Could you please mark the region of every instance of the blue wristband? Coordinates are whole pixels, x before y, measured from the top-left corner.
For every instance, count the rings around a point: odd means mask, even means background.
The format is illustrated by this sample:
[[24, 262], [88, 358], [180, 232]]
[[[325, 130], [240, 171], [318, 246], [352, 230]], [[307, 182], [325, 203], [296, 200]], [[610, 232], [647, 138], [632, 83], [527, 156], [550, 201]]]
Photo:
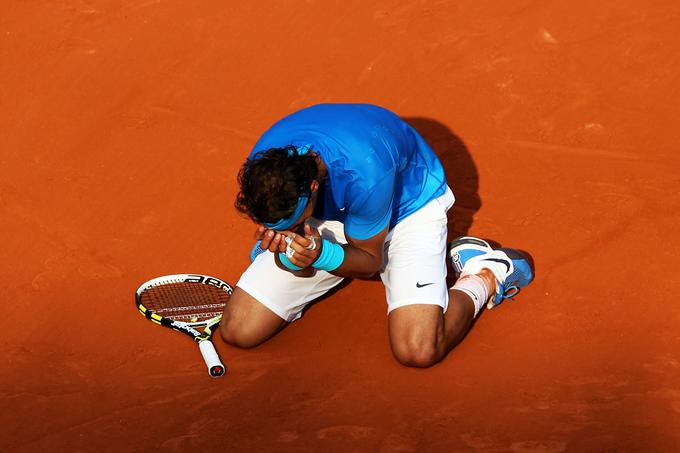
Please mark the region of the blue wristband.
[[288, 258], [285, 253], [281, 252], [279, 254], [279, 258], [282, 264], [289, 269], [297, 271], [297, 270], [301, 270], [302, 268], [297, 266], [291, 262]]
[[322, 247], [321, 254], [313, 264], [312, 262], [312, 267], [330, 272], [338, 268], [343, 263], [345, 256], [344, 248], [340, 244], [324, 239], [322, 241]]

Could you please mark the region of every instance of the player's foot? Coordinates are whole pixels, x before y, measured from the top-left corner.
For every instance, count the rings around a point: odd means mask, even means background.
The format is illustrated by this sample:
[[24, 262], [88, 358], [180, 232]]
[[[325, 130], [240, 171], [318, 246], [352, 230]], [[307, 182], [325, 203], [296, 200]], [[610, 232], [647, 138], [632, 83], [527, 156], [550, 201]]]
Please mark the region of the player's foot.
[[459, 237], [451, 242], [449, 245], [449, 254], [453, 268], [457, 277], [459, 276], [468, 260], [472, 258], [493, 251], [492, 247], [485, 241], [481, 239], [473, 237]]
[[458, 278], [464, 269], [466, 273], [477, 273], [486, 268], [492, 271], [496, 278], [497, 284], [496, 292], [491, 298], [487, 305], [488, 308], [493, 308], [504, 300], [515, 296], [521, 288], [529, 284], [533, 278], [533, 273], [527, 257], [516, 249], [502, 248], [495, 250], [484, 240], [473, 237], [460, 237], [451, 242], [449, 252], [452, 264]]
[[261, 254], [265, 252], [260, 246], [260, 245], [262, 241], [258, 240], [255, 244], [250, 253], [250, 259], [251, 263]]
[[528, 285], [533, 280], [533, 272], [528, 257], [518, 250], [507, 248], [500, 248], [483, 254], [478, 254], [468, 259], [464, 266], [463, 273], [468, 273], [475, 274], [480, 272], [484, 269], [488, 269], [493, 273], [496, 278], [496, 291], [487, 304], [487, 308], [491, 309], [498, 305], [505, 299], [511, 299], [519, 292], [521, 288]]

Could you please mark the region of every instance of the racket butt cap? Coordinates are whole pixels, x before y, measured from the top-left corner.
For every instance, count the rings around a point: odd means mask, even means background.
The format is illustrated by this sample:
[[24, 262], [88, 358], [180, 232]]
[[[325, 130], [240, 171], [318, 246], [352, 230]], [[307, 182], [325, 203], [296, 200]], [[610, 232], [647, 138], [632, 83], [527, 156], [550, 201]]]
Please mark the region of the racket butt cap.
[[212, 377], [220, 377], [224, 375], [226, 371], [226, 368], [221, 362], [213, 344], [210, 340], [203, 340], [198, 343], [200, 350], [208, 369], [209, 375]]
[[210, 376], [215, 378], [223, 376], [225, 374], [225, 370], [224, 366], [220, 365], [215, 365], [210, 368], [209, 371]]

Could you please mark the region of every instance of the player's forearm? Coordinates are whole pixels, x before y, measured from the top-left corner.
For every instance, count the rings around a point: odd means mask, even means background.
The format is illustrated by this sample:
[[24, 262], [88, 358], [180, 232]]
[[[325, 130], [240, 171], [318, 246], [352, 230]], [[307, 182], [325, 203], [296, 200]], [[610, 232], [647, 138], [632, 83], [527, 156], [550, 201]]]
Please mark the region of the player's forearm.
[[[343, 245], [328, 239], [322, 239], [317, 229], [305, 224], [304, 235], [290, 232], [285, 239], [286, 246], [285, 253], [281, 251], [276, 254], [276, 264], [281, 268], [301, 277], [310, 276], [309, 270], [314, 269], [327, 271], [337, 276], [352, 278], [369, 278], [379, 271], [383, 263], [383, 247], [388, 228], [370, 238], [362, 240], [355, 239], [346, 235], [348, 243]], [[305, 274], [304, 270], [308, 270]]]
[[342, 246], [345, 252], [345, 257], [343, 263], [331, 273], [339, 277], [366, 279], [371, 277], [382, 268], [383, 255], [376, 256], [362, 249], [346, 244]]

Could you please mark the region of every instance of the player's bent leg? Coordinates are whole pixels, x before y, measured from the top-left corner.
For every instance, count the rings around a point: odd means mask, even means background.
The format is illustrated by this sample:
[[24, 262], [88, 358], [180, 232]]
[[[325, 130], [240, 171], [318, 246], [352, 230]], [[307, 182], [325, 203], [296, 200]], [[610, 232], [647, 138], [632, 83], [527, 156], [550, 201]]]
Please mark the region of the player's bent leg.
[[386, 262], [380, 276], [385, 286], [388, 309], [389, 337], [395, 358], [401, 363], [408, 366], [427, 367], [439, 362], [448, 352], [447, 330], [445, 312], [449, 303], [449, 292], [446, 283], [447, 269], [446, 265], [447, 211], [453, 202], [453, 194], [448, 189], [445, 194], [429, 203], [396, 225], [387, 235], [385, 249]]
[[226, 306], [220, 326], [220, 333], [224, 341], [232, 345], [243, 348], [251, 348], [264, 342], [276, 334], [288, 323], [241, 288], [237, 287]]
[[452, 292], [447, 309], [446, 314], [440, 305], [423, 304], [405, 305], [390, 312], [388, 318], [388, 328], [390, 342], [394, 356], [403, 365], [415, 367], [429, 367], [441, 361], [448, 353], [465, 335], [469, 329], [474, 318], [474, 306], [464, 294]]
[[[422, 262], [416, 269], [410, 268], [407, 273], [402, 272], [408, 266], [397, 266], [393, 271], [386, 270], [383, 274], [383, 281], [387, 272], [398, 273], [400, 278], [391, 278], [387, 287], [389, 314], [389, 335], [393, 352], [398, 361], [407, 366], [428, 367], [438, 362], [463, 339], [483, 306], [493, 307], [516, 294], [520, 288], [529, 284], [533, 278], [533, 271], [526, 256], [514, 249], [502, 249], [494, 250], [485, 242], [476, 238], [467, 237], [458, 239], [452, 243], [451, 258], [460, 278], [448, 292], [448, 298], [438, 297], [436, 289], [441, 279], [434, 267], [428, 268], [428, 262]], [[410, 292], [412, 299], [400, 302], [392, 290], [400, 286], [399, 294], [409, 293], [409, 287], [401, 285], [412, 275], [416, 277], [421, 270], [426, 268], [428, 275], [438, 275], [431, 284], [416, 283], [417, 290]], [[429, 296], [430, 303], [424, 303], [424, 298], [414, 298], [417, 294]], [[430, 287], [431, 291], [419, 292]]]
[[420, 305], [409, 305], [398, 308], [390, 312], [388, 316], [388, 331], [391, 348], [394, 356], [401, 364], [414, 367], [428, 367], [440, 361], [438, 347], [443, 331], [443, 321], [442, 308], [437, 305]]

